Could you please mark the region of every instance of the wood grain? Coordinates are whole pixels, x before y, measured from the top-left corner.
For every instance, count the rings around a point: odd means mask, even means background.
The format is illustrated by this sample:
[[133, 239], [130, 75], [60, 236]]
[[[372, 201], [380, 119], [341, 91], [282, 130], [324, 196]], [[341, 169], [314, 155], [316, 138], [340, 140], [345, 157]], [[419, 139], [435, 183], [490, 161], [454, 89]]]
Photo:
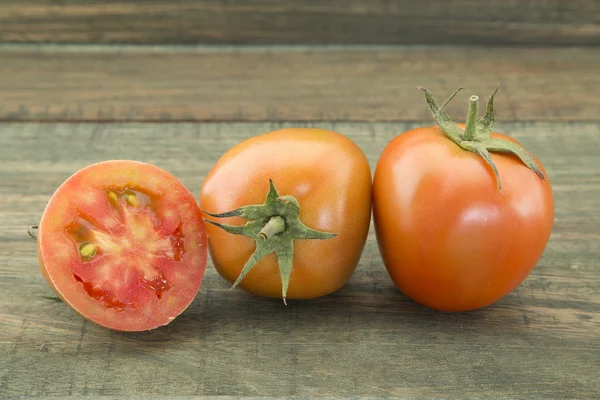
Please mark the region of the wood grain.
[[[137, 124], [0, 124], [0, 315], [0, 397], [76, 398], [207, 395], [290, 396], [335, 395], [466, 398], [517, 398], [596, 399], [600, 397], [600, 279], [598, 235], [600, 226], [600, 162], [595, 151], [600, 147], [600, 125], [593, 123], [504, 123], [498, 128], [519, 140], [544, 163], [554, 187], [557, 219], [545, 254], [529, 278], [510, 295], [486, 309], [468, 313], [450, 314], [434, 312], [414, 304], [397, 291], [384, 271], [372, 230], [360, 264], [347, 286], [334, 294], [314, 301], [296, 301], [285, 307], [281, 302], [254, 297], [238, 290], [229, 293], [228, 286], [210, 266], [201, 291], [189, 309], [169, 326], [150, 332], [135, 334], [114, 333], [83, 320], [63, 304], [41, 298], [51, 293], [38, 270], [35, 242], [26, 235], [27, 227], [37, 222], [52, 191], [72, 173], [91, 162], [116, 158], [130, 158], [153, 163], [177, 175], [193, 193], [198, 193], [204, 175], [226, 149], [245, 138], [290, 124], [274, 123]], [[342, 132], [361, 145], [373, 167], [383, 147], [393, 137], [416, 123], [295, 123], [301, 126], [317, 126]]]
[[498, 119], [517, 121], [536, 120], [577, 120], [600, 121], [600, 49], [532, 49], [448, 47], [330, 48], [324, 47], [228, 48], [176, 48], [24, 46], [0, 48], [0, 120], [105, 121], [283, 121], [287, 120], [308, 121], [321, 120], [356, 121], [431, 121], [422, 93], [414, 88], [419, 85], [427, 87], [442, 100], [460, 85], [469, 88], [446, 108], [455, 118], [464, 119], [470, 94], [488, 95], [498, 83], [502, 87], [496, 100]]
[[437, 0], [416, 2], [409, 0], [297, 0], [293, 1], [273, 0], [175, 0], [164, 2], [149, 0], [88, 0], [84, 2], [76, 0], [3, 0], [0, 4], [0, 41], [4, 42], [178, 44], [449, 44], [475, 44], [600, 45], [600, 4], [593, 0], [493, 0], [482, 3], [476, 0]]

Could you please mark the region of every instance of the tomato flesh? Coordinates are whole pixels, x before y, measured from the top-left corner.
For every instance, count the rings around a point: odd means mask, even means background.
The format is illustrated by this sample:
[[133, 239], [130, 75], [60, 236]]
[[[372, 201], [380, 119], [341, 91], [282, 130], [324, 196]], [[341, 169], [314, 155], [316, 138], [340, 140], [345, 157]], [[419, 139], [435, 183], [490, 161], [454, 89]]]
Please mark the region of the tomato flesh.
[[167, 324], [187, 307], [199, 289], [206, 265], [206, 236], [200, 211], [191, 193], [173, 176], [152, 165], [128, 161], [112, 161], [92, 165], [80, 171], [67, 180], [54, 194], [45, 211], [40, 224], [38, 240], [42, 270], [49, 283], [64, 300], [82, 315], [104, 326], [118, 330], [144, 330]]

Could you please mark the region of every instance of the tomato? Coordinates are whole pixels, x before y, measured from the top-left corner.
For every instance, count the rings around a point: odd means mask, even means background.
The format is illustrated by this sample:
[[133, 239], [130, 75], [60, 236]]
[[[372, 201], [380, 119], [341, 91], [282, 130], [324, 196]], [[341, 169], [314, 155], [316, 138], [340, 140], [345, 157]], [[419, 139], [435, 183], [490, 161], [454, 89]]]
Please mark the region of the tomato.
[[[371, 202], [371, 175], [367, 158], [355, 143], [341, 134], [325, 130], [296, 128], [279, 130], [251, 138], [235, 146], [225, 153], [208, 174], [200, 192], [200, 205], [207, 213], [208, 221], [216, 225], [207, 225], [210, 253], [216, 269], [223, 278], [256, 295], [275, 298], [306, 299], [322, 296], [336, 291], [346, 283], [356, 267], [365, 244], [370, 222]], [[217, 223], [213, 217], [223, 218]]]
[[511, 138], [499, 133], [491, 133], [493, 122], [493, 94], [489, 101], [486, 116], [475, 125], [477, 96], [472, 97], [467, 126], [452, 124], [427, 91], [427, 99], [439, 126], [413, 129], [398, 136], [387, 145], [378, 162], [374, 178], [374, 219], [379, 247], [388, 273], [401, 291], [410, 298], [433, 309], [448, 311], [462, 311], [480, 308], [495, 302], [513, 290], [526, 278], [542, 255], [552, 229], [554, 209], [551, 185], [541, 164]]
[[167, 324], [187, 308], [199, 290], [205, 269], [207, 256], [207, 239], [201, 212], [192, 194], [171, 174], [153, 165], [132, 161], [107, 161], [91, 165], [77, 172], [66, 180], [52, 196], [42, 216], [38, 234], [38, 252], [43, 275], [61, 299], [84, 317], [104, 327], [122, 331], [138, 331], [151, 329]]

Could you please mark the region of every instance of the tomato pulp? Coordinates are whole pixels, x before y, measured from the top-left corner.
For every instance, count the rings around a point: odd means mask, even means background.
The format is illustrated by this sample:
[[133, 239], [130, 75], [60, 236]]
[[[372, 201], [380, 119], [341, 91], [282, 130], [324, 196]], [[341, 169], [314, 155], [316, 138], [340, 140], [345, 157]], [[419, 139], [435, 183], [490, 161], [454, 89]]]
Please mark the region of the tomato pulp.
[[136, 331], [152, 329], [167, 324], [187, 308], [199, 290], [205, 269], [207, 256], [206, 235], [201, 213], [192, 194], [171, 174], [153, 165], [132, 161], [107, 161], [91, 165], [75, 173], [56, 190], [43, 213], [38, 232], [38, 252], [43, 275], [62, 300], [83, 316], [107, 328], [124, 331]]

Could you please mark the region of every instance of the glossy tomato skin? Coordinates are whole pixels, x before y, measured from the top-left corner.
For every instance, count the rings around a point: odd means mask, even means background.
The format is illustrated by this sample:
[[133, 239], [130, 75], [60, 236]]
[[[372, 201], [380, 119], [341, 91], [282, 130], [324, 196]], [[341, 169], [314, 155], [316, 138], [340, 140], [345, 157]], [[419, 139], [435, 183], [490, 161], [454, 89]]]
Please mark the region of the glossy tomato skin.
[[[478, 156], [464, 150], [448, 139], [437, 127], [416, 128], [397, 136], [385, 148], [376, 167], [373, 192], [374, 219], [379, 247], [387, 271], [398, 288], [411, 299], [431, 308], [446, 311], [465, 311], [484, 307], [498, 300], [512, 291], [526, 278], [542, 255], [552, 229], [554, 209], [553, 197], [550, 182], [542, 179], [513, 156], [500, 154], [491, 154], [498, 169], [503, 189], [502, 194], [498, 189], [492, 169]], [[504, 135], [493, 133], [492, 137], [516, 141]]]
[[[167, 324], [187, 308], [200, 288], [207, 260], [207, 238], [201, 213], [193, 195], [171, 174], [153, 165], [129, 160], [115, 160], [93, 164], [73, 174], [55, 191], [43, 213], [38, 231], [38, 256], [42, 273], [49, 285], [63, 301], [84, 317], [106, 328], [121, 331], [139, 331], [153, 329]], [[88, 261], [80, 257], [78, 238], [82, 231], [86, 232], [86, 242], [96, 242], [97, 253]], [[128, 208], [123, 198], [111, 204], [107, 192], [137, 193], [136, 202], [143, 202]]]
[[[295, 240], [292, 272], [287, 295], [287, 299], [306, 299], [319, 297], [336, 291], [346, 283], [356, 267], [365, 244], [370, 222], [371, 204], [371, 175], [367, 158], [355, 143], [341, 134], [325, 130], [296, 128], [280, 130], [253, 137], [233, 147], [222, 156], [206, 177], [200, 195], [200, 208], [213, 213], [221, 213], [251, 204], [262, 204], [269, 189], [269, 179], [273, 180], [280, 196], [291, 195], [298, 200], [300, 207], [300, 220], [309, 227], [321, 231], [339, 234], [332, 239], [318, 240]], [[229, 282], [234, 282], [255, 248], [255, 242], [247, 237], [229, 234], [214, 226], [207, 224], [210, 254], [218, 273]], [[275, 254], [269, 254], [258, 263], [241, 282], [240, 288], [259, 296], [281, 298], [281, 279]], [[241, 225], [247, 221], [237, 217], [219, 220], [224, 224]]]

